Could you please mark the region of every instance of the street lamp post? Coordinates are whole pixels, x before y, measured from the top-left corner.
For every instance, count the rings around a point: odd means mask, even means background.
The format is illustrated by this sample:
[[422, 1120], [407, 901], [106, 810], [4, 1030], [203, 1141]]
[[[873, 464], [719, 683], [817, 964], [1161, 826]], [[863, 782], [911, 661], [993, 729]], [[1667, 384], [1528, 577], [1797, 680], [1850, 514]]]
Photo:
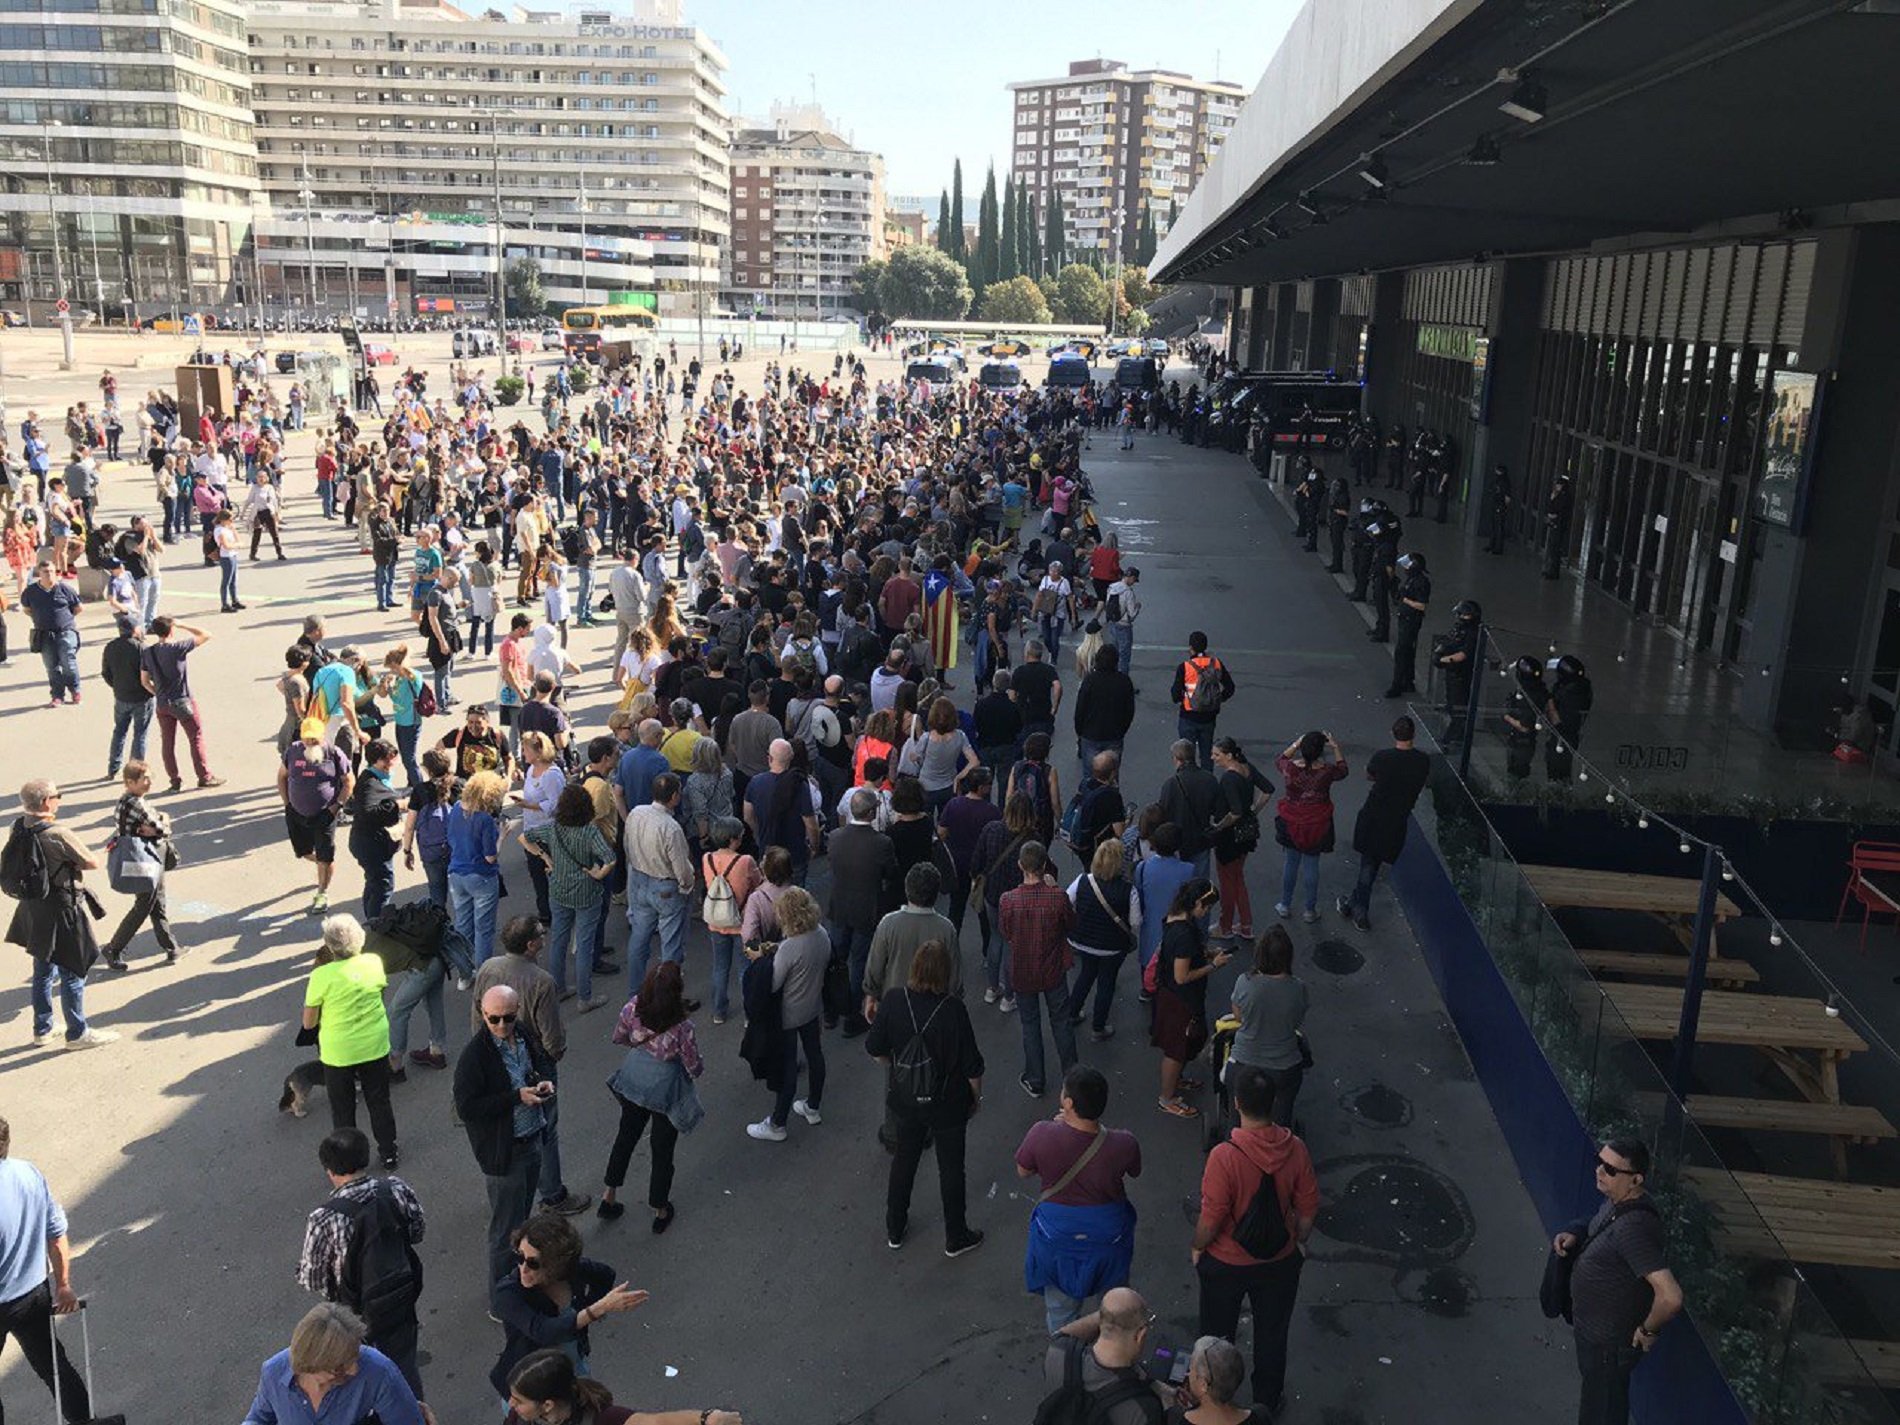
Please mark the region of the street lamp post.
[[584, 168], [579, 175], [579, 188], [578, 209], [580, 229], [580, 274], [581, 304], [584, 308], [589, 302], [588, 285], [587, 221], [588, 203], [585, 182]]
[[297, 195], [302, 203], [306, 232], [306, 276], [307, 300], [313, 322], [316, 314], [315, 251], [312, 205], [315, 195], [310, 185], [309, 170], [306, 153], [302, 162], [303, 185]]
[[1114, 245], [1114, 283], [1111, 295], [1108, 334], [1111, 339], [1115, 336], [1115, 328], [1121, 296], [1121, 275], [1123, 244], [1122, 226], [1125, 210], [1119, 206], [1114, 210], [1111, 240]]
[[[47, 208], [54, 255], [56, 301], [65, 301], [67, 295], [55, 197], [55, 184], [51, 143], [51, 129], [57, 126], [55, 122], [42, 116], [40, 121], [47, 193]], [[58, 313], [62, 339], [61, 370], [73, 370], [75, 365], [72, 321], [69, 309]]]
[[508, 373], [507, 307], [505, 265], [505, 238], [503, 222], [499, 135], [499, 121], [505, 111], [493, 108], [486, 108], [476, 111], [491, 120], [492, 181], [495, 230], [495, 285], [500, 343], [499, 356], [499, 374], [505, 377]]

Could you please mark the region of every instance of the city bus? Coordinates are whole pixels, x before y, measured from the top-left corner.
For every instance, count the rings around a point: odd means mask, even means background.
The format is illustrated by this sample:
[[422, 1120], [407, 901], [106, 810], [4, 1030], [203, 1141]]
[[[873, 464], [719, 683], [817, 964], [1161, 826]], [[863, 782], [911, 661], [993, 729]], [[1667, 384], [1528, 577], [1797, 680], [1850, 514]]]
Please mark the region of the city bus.
[[657, 324], [655, 314], [641, 307], [617, 304], [612, 306], [573, 307], [566, 310], [562, 317], [565, 349], [569, 357], [597, 361], [603, 336], [609, 339], [631, 336], [635, 333], [652, 330]]

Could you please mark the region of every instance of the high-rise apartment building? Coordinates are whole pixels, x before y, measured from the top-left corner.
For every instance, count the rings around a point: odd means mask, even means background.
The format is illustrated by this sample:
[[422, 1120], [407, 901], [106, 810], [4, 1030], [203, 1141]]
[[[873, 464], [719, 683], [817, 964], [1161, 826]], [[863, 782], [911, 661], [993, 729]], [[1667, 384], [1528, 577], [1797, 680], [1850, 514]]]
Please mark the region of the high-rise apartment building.
[[1144, 207], [1152, 210], [1157, 232], [1166, 228], [1170, 202], [1183, 203], [1231, 128], [1248, 91], [1228, 81], [1208, 81], [1165, 70], [1129, 71], [1121, 61], [1095, 59], [1070, 63], [1066, 78], [1013, 82], [1011, 173], [1031, 194], [1040, 213], [1054, 193], [1060, 191], [1070, 246], [1077, 249], [1108, 249], [1119, 211], [1122, 257], [1132, 259]]
[[248, 239], [257, 179], [243, 5], [232, 0], [8, 0], [0, 5], [0, 304], [44, 313], [62, 296], [77, 310], [119, 318], [136, 302], [140, 310], [224, 304], [244, 276], [240, 253]]
[[756, 311], [779, 317], [837, 318], [852, 304], [851, 277], [866, 262], [884, 253], [884, 176], [881, 156], [852, 146], [816, 107], [774, 105], [768, 122], [741, 121], [732, 146], [732, 236], [726, 292], [732, 311]]
[[657, 291], [662, 313], [712, 309], [729, 229], [726, 60], [708, 36], [681, 21], [679, 0], [640, 0], [630, 21], [602, 11], [465, 11], [438, 0], [251, 0], [247, 6], [259, 176], [269, 207], [260, 221], [256, 262], [269, 303], [363, 312], [490, 311], [495, 294], [497, 225], [506, 261], [533, 256], [549, 302], [604, 302], [613, 291]]

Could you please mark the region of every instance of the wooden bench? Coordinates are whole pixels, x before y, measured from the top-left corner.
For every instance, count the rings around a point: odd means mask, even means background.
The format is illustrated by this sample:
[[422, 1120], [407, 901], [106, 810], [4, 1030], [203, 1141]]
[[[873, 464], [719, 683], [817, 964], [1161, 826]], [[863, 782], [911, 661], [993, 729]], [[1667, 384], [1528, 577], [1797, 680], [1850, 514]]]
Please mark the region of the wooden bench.
[[[1690, 947], [1700, 898], [1701, 881], [1696, 878], [1616, 873], [1570, 867], [1527, 864], [1520, 866], [1521, 874], [1541, 901], [1552, 909], [1567, 907], [1644, 912], [1658, 916], [1670, 925], [1686, 952]], [[1718, 891], [1714, 906], [1714, 929], [1741, 914], [1740, 908], [1726, 893]], [[1718, 936], [1711, 931], [1710, 959], [1719, 957]]]
[[1876, 1340], [1854, 1339], [1841, 1340], [1828, 1338], [1815, 1340], [1807, 1344], [1805, 1352], [1823, 1381], [1832, 1384], [1856, 1384], [1869, 1380], [1881, 1389], [1900, 1389], [1900, 1343]]
[[[1690, 956], [1660, 953], [1601, 950], [1580, 950], [1579, 956], [1586, 967], [1595, 973], [1686, 982], [1691, 963]], [[1747, 961], [1734, 958], [1713, 957], [1707, 963], [1707, 978], [1710, 983], [1732, 986], [1760, 983], [1760, 973]]]
[[1772, 1260], [1785, 1256], [1801, 1263], [1900, 1269], [1900, 1188], [1751, 1173], [1728, 1174], [1716, 1169], [1683, 1169], [1682, 1180], [1713, 1210], [1718, 1235], [1727, 1249]]
[[1690, 1116], [1703, 1127], [1840, 1136], [1861, 1144], [1900, 1137], [1900, 1133], [1877, 1108], [1856, 1105], [1811, 1103], [1794, 1100], [1760, 1099], [1697, 1095], [1686, 1103]]

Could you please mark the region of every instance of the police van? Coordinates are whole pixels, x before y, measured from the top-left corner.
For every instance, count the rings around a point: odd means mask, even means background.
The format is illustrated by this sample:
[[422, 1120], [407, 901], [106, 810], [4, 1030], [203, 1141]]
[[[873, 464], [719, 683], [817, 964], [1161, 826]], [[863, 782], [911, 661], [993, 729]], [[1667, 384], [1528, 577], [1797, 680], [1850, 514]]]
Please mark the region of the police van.
[[1091, 370], [1088, 359], [1078, 353], [1066, 352], [1058, 354], [1051, 359], [1046, 384], [1054, 388], [1080, 389], [1089, 385], [1091, 380]]
[[1022, 374], [1019, 364], [1013, 360], [993, 360], [985, 363], [980, 369], [978, 377], [979, 384], [987, 390], [1014, 393], [1022, 385]]
[[920, 382], [927, 383], [932, 398], [952, 393], [955, 386], [956, 366], [942, 355], [911, 360], [908, 364], [905, 373], [905, 382], [908, 387], [913, 387]]

